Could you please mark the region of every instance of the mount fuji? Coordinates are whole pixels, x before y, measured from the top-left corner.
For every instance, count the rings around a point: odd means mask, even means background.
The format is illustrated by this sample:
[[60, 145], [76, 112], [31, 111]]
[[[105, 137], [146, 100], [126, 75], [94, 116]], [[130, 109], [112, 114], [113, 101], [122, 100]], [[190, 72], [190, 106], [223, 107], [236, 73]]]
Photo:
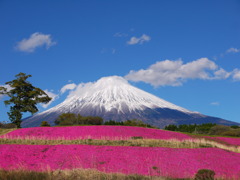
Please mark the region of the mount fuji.
[[162, 128], [169, 124], [190, 124], [213, 123], [229, 125], [239, 125], [237, 123], [219, 118], [208, 116], [195, 112], [193, 112], [173, 104], [144, 91], [129, 84], [127, 80], [118, 76], [112, 76], [108, 77], [104, 77], [95, 82], [79, 85], [76, 90], [71, 92], [64, 102], [50, 109], [27, 118], [21, 124], [22, 127], [33, 127], [40, 126], [42, 121], [47, 121], [53, 126], [56, 118], [63, 113], [73, 113], [80, 114], [83, 116], [99, 116], [106, 120], [124, 121], [130, 119], [138, 119], [148, 124]]

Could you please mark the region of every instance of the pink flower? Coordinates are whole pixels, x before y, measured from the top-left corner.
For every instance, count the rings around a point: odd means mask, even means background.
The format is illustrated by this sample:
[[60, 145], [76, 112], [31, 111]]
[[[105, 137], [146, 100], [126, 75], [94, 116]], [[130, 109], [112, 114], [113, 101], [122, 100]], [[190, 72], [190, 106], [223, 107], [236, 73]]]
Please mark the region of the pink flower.
[[118, 126], [72, 126], [70, 127], [43, 127], [25, 128], [19, 129], [11, 132], [7, 134], [7, 138], [27, 138], [52, 139], [64, 138], [65, 139], [102, 139], [119, 140], [129, 139], [134, 136], [140, 136], [146, 139], [179, 139], [177, 140], [191, 139], [191, 137], [187, 135], [181, 133], [156, 129], [144, 128], [140, 127]]
[[103, 146], [81, 145], [0, 145], [0, 167], [6, 169], [25, 168], [31, 170], [41, 171], [49, 169], [53, 170], [60, 169], [89, 168], [94, 168], [106, 172], [119, 172], [127, 174], [155, 175], [160, 176], [165, 176], [179, 178], [193, 177], [196, 172], [200, 169], [210, 169], [216, 172], [216, 177], [220, 177], [240, 179], [240, 154], [215, 148], [203, 148], [189, 149], [153, 147], [139, 147], [117, 146]]

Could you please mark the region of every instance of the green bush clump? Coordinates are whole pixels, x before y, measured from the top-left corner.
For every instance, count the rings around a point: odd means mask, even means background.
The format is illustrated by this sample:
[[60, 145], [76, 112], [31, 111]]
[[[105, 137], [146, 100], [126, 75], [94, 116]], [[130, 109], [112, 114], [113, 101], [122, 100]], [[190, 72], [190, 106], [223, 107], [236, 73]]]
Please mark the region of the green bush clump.
[[194, 179], [197, 180], [214, 180], [215, 172], [213, 170], [207, 169], [200, 169], [196, 174]]
[[111, 120], [105, 122], [104, 125], [115, 125], [128, 126], [132, 126], [143, 127], [154, 128], [158, 128], [153, 126], [152, 126], [143, 122], [143, 121], [135, 119], [131, 119], [133, 120], [128, 120], [119, 122]]
[[171, 124], [167, 126], [165, 126], [165, 130], [175, 131], [192, 133], [197, 134], [205, 134], [214, 135], [227, 136], [240, 137], [240, 127], [235, 125], [233, 126], [218, 125], [210, 123], [205, 123], [207, 124], [203, 124], [197, 125], [198, 124], [188, 125], [189, 124], [175, 125]]
[[46, 121], [42, 121], [41, 126], [42, 127], [50, 127], [50, 124]]
[[143, 137], [141, 136], [135, 136], [131, 137], [131, 139], [143, 139]]
[[1, 123], [0, 121], [0, 128], [4, 129], [8, 129], [17, 128], [17, 125], [13, 123], [7, 123], [3, 122]]
[[240, 129], [240, 126], [234, 125], [233, 125], [229, 127], [232, 127], [230, 128], [236, 129]]
[[95, 116], [84, 116], [86, 117], [79, 115], [81, 114], [67, 113], [63, 113], [55, 120], [55, 124], [58, 125], [62, 126], [77, 125], [102, 125], [103, 123], [103, 119], [101, 117]]
[[142, 121], [135, 119], [124, 121], [119, 122], [111, 120], [107, 121], [103, 123], [103, 118], [102, 118], [98, 116], [81, 116], [80, 114], [68, 113], [63, 113], [55, 120], [55, 124], [60, 126], [64, 126], [81, 125], [112, 125], [131, 126], [145, 127], [152, 128], [156, 128], [156, 127], [146, 124]]
[[119, 125], [123, 126], [124, 124], [124, 122], [120, 121], [122, 122], [112, 121], [114, 120], [110, 120], [105, 122], [104, 121], [104, 125]]
[[212, 127], [209, 132], [210, 135], [221, 135], [225, 132], [227, 131], [231, 131], [232, 128], [228, 126], [222, 125], [217, 125], [213, 127]]
[[165, 126], [164, 130], [176, 131], [192, 133], [199, 134], [208, 134], [208, 133], [212, 127], [216, 126], [216, 124], [208, 123], [204, 123], [206, 124], [187, 124], [177, 125], [179, 126], [172, 124], [171, 124], [167, 126]]
[[232, 129], [232, 130], [221, 133], [221, 135], [226, 136], [240, 137], [240, 129]]

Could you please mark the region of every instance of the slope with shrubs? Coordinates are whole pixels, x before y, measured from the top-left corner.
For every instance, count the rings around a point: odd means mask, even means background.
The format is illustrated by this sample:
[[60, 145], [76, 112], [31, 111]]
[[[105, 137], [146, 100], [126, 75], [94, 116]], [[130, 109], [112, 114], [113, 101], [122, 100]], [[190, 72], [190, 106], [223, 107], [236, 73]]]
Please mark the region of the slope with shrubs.
[[240, 137], [240, 126], [232, 126], [220, 125], [209, 123], [205, 123], [207, 124], [188, 124], [176, 125], [170, 124], [163, 129], [173, 131], [190, 133], [199, 134], [205, 134], [212, 135], [225, 136]]

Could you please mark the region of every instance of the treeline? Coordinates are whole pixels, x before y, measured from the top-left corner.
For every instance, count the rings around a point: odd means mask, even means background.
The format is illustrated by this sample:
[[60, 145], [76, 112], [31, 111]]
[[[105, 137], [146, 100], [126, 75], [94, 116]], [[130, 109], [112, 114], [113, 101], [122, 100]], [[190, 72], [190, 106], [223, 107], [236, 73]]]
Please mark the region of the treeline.
[[229, 136], [240, 137], [240, 127], [235, 125], [236, 126], [231, 126], [219, 125], [211, 123], [207, 123], [203, 124], [198, 124], [200, 125], [195, 124], [191, 124], [175, 125], [171, 125], [165, 126], [165, 130], [175, 131], [191, 133], [198, 134], [205, 134], [214, 135]]
[[227, 126], [221, 125], [217, 125], [213, 127], [210, 130], [209, 134], [212, 135], [230, 136], [236, 137], [240, 137], [240, 127], [238, 126]]
[[157, 128], [157, 127], [152, 126], [141, 121], [142, 120], [133, 119], [132, 120], [128, 120], [120, 122], [114, 121], [113, 120], [107, 121], [103, 124], [106, 125], [114, 125], [127, 126], [131, 126], [144, 127], [153, 128]]
[[[151, 128], [157, 128], [141, 121], [136, 119], [128, 120], [127, 120], [123, 122], [119, 122], [111, 120], [104, 122], [103, 118], [96, 116], [83, 116], [79, 114], [69, 113], [63, 113], [55, 120], [55, 124], [59, 126], [63, 126], [82, 125], [111, 125], [130, 126], [146, 127]], [[49, 124], [45, 121], [43, 121], [41, 125], [43, 127], [49, 126]]]
[[8, 129], [17, 128], [17, 125], [13, 123], [1, 122], [0, 123], [0, 128], [4, 129]]
[[210, 129], [215, 126], [216, 126], [216, 124], [210, 123], [206, 123], [204, 124], [199, 124], [201, 125], [195, 124], [187, 124], [177, 125], [179, 126], [175, 125], [171, 125], [165, 126], [165, 128], [163, 129], [167, 130], [183, 132], [193, 133], [200, 134], [205, 134], [209, 133]]
[[102, 125], [103, 123], [103, 119], [101, 117], [95, 116], [81, 116], [80, 114], [68, 113], [63, 113], [55, 120], [55, 124], [61, 126], [79, 125]]

